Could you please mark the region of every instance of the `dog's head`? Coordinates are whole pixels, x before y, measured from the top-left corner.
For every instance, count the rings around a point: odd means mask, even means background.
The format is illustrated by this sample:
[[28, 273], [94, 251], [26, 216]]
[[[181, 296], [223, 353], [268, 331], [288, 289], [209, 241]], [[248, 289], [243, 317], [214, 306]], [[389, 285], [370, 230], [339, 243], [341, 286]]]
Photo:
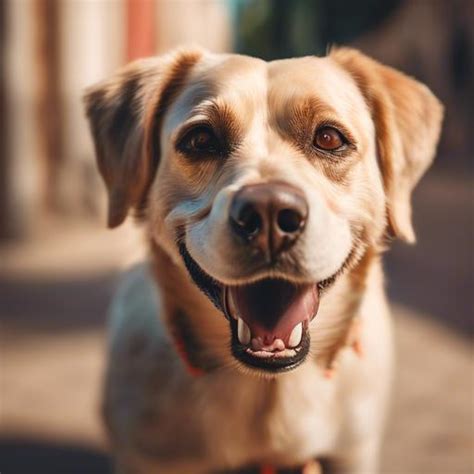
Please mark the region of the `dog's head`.
[[269, 62], [238, 55], [218, 55], [199, 50], [175, 52], [167, 56], [142, 60], [129, 65], [112, 78], [87, 92], [86, 103], [100, 170], [107, 186], [109, 201], [109, 227], [120, 225], [132, 208], [146, 218], [152, 239], [179, 264], [185, 265], [191, 277], [230, 321], [232, 354], [245, 365], [272, 371], [287, 370], [303, 361], [309, 349], [308, 327], [318, 310], [320, 292], [359, 260], [368, 247], [380, 248], [389, 234], [413, 243], [410, 200], [411, 192], [433, 158], [441, 124], [442, 107], [428, 89], [416, 81], [351, 49], [336, 49], [326, 58], [309, 57]]

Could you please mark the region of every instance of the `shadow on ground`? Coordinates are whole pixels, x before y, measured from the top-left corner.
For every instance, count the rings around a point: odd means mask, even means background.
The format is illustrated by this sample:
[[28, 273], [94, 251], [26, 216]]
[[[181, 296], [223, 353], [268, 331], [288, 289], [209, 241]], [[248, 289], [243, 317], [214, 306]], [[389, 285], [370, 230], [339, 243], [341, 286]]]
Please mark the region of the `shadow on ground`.
[[26, 276], [12, 278], [5, 275], [0, 275], [0, 312], [3, 323], [8, 327], [12, 326], [30, 332], [46, 330], [51, 331], [73, 331], [97, 327], [105, 324], [107, 308], [114, 290], [117, 277], [116, 273], [111, 272], [92, 275], [87, 275], [64, 278], [30, 278]]
[[105, 454], [91, 448], [78, 445], [56, 444], [51, 444], [30, 439], [0, 439], [0, 469], [3, 474], [25, 474], [29, 473], [48, 474], [112, 474], [109, 458]]

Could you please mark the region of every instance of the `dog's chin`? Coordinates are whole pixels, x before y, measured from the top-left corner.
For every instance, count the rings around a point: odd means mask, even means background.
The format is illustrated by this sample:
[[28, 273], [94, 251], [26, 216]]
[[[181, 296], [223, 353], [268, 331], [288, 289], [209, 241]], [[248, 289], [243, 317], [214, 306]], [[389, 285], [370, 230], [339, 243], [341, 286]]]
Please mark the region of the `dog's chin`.
[[254, 282], [235, 285], [227, 285], [218, 281], [202, 269], [189, 253], [184, 243], [179, 243], [179, 249], [186, 267], [193, 281], [224, 315], [230, 323], [230, 348], [233, 356], [243, 368], [269, 375], [294, 369], [304, 362], [309, 352], [310, 343], [309, 325], [318, 312], [320, 290], [330, 283], [329, 279], [318, 283], [296, 283], [284, 278], [262, 278]]

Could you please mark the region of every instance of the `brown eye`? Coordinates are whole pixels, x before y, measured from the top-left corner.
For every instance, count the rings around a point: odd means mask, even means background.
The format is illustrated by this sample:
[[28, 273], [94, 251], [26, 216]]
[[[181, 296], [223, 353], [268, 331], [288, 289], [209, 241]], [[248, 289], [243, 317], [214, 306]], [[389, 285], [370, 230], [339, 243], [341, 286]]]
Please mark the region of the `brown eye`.
[[339, 131], [332, 127], [324, 126], [316, 131], [313, 144], [318, 148], [322, 150], [331, 151], [337, 150], [342, 147], [345, 143], [343, 136]]
[[183, 151], [187, 153], [207, 153], [211, 154], [219, 151], [219, 143], [217, 138], [212, 131], [212, 130], [206, 127], [197, 127], [186, 134], [179, 144], [178, 147]]

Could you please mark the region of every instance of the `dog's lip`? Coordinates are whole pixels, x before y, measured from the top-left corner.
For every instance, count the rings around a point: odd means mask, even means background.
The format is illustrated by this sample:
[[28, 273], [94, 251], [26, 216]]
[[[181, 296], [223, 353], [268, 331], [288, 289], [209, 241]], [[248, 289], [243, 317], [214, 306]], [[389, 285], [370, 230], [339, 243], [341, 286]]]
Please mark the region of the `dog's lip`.
[[319, 295], [317, 283], [296, 284], [287, 280], [277, 279], [264, 279], [251, 284], [235, 286], [225, 286], [223, 290], [223, 305], [225, 313], [230, 322], [232, 337], [232, 353], [239, 361], [247, 366], [270, 372], [289, 370], [300, 364], [306, 357], [309, 347], [309, 337], [308, 328], [311, 321], [316, 315], [319, 303]]

